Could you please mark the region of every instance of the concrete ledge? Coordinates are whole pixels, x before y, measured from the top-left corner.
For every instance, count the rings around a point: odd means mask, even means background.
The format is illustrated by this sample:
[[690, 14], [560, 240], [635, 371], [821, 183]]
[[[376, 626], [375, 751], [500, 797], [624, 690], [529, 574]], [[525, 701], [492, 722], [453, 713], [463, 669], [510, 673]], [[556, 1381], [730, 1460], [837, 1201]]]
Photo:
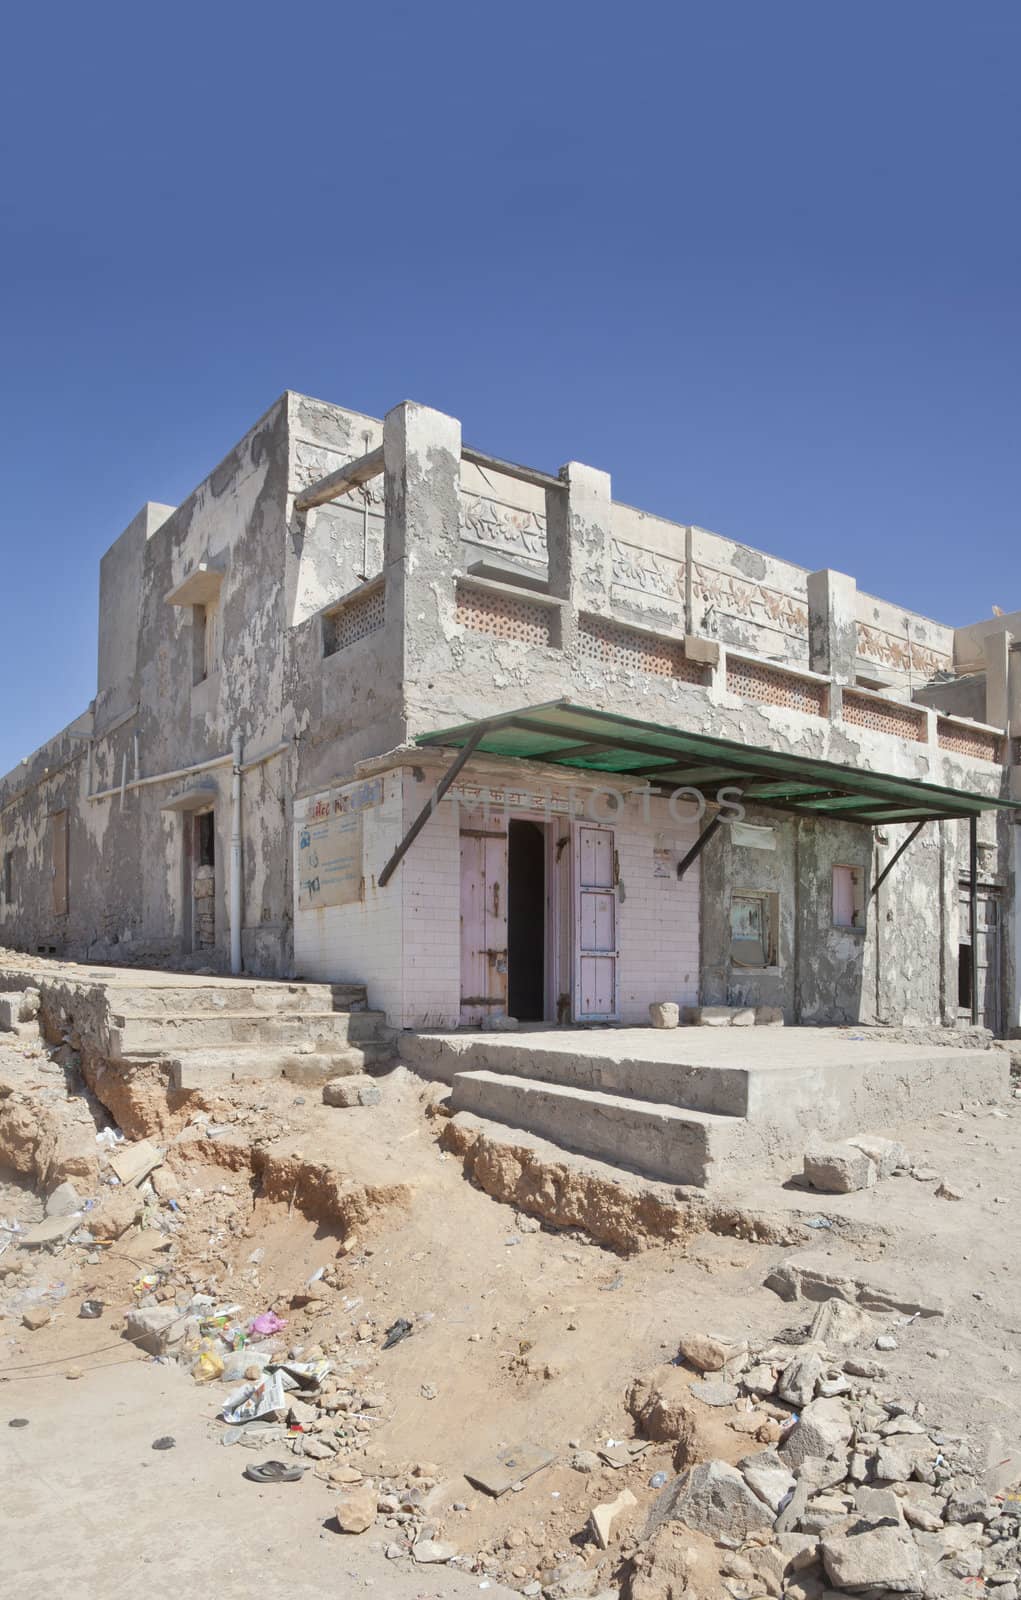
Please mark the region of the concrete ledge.
[[654, 1179], [680, 1184], [707, 1185], [713, 1164], [734, 1154], [741, 1141], [742, 1123], [733, 1119], [715, 1118], [706, 1113], [554, 1084], [546, 1084], [502, 1073], [471, 1071], [455, 1075], [451, 1099], [454, 1111], [465, 1111], [550, 1138], [565, 1149], [611, 1162]]

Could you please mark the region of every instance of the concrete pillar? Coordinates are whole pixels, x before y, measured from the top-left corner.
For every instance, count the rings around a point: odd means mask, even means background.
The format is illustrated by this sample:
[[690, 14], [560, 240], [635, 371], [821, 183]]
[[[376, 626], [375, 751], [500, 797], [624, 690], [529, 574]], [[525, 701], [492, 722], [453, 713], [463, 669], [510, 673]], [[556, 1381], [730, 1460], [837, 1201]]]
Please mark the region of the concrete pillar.
[[986, 635], [982, 642], [985, 670], [985, 721], [992, 726], [1006, 729], [1010, 718], [1009, 695], [1009, 676], [1011, 636], [1005, 632]]
[[610, 615], [611, 551], [611, 480], [609, 474], [577, 462], [570, 462], [561, 468], [560, 475], [566, 485], [566, 490], [547, 490], [546, 501], [550, 593], [568, 601], [572, 610]]
[[1012, 642], [1009, 650], [1007, 682], [1007, 731], [1012, 737], [1021, 738], [1021, 642]]
[[838, 684], [853, 684], [855, 677], [855, 660], [857, 653], [857, 588], [855, 579], [832, 569], [825, 569], [809, 574], [807, 581], [809, 627], [810, 669], [828, 675]]
[[386, 576], [386, 616], [387, 654], [398, 654], [405, 707], [415, 699], [415, 686], [449, 663], [449, 639], [453, 628], [456, 599], [454, 574], [460, 563], [459, 502], [461, 427], [459, 420], [406, 400], [385, 416], [383, 436], [385, 487], [384, 565]]

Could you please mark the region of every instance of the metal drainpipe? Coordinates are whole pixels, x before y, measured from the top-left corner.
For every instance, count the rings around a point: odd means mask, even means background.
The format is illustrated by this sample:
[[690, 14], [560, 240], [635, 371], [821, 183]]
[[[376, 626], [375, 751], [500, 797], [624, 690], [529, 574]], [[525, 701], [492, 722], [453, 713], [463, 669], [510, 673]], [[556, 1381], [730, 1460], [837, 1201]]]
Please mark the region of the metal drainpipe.
[[242, 744], [241, 732], [235, 732], [232, 742], [231, 839], [229, 889], [230, 955], [231, 973], [238, 976], [242, 970], [242, 896], [241, 849], [242, 845], [241, 822]]
[[969, 900], [971, 931], [970, 958], [971, 1022], [974, 1027], [979, 1021], [978, 968], [978, 822], [977, 815], [973, 814], [970, 818], [969, 839], [969, 861], [970, 871]]

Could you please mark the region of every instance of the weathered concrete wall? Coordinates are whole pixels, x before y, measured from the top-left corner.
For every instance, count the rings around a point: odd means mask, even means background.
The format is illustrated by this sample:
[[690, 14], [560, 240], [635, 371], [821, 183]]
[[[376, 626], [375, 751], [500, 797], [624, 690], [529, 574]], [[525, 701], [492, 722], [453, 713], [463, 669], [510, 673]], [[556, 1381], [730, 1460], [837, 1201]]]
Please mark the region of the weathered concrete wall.
[[[1018, 779], [988, 740], [920, 708], [912, 729], [908, 699], [976, 716], [981, 683], [987, 718], [1021, 734], [1021, 664], [1009, 616], [955, 631], [858, 591], [852, 577], [824, 569], [811, 573], [723, 537], [614, 503], [608, 474], [571, 462], [555, 486], [463, 460], [459, 421], [409, 402], [379, 420], [287, 393], [178, 509], [147, 506], [103, 558], [98, 688], [91, 712], [0, 784], [0, 835], [14, 856], [14, 903], [0, 907], [0, 938], [105, 958], [184, 960], [188, 926], [184, 843], [195, 805], [212, 805], [216, 819], [215, 950], [197, 957], [222, 966], [227, 959], [231, 741], [239, 733], [246, 761], [272, 753], [242, 773], [245, 966], [282, 974], [292, 967], [293, 799], [350, 779], [357, 765], [434, 728], [560, 698], [757, 746], [997, 795]], [[778, 819], [776, 852], [753, 852], [720, 837], [705, 855], [704, 998], [774, 1001], [804, 1021], [954, 1015], [961, 856], [954, 828], [930, 829], [871, 906], [866, 936], [833, 929], [828, 915], [832, 864], [860, 864], [874, 874], [902, 832], [876, 844], [866, 830]], [[420, 1015], [431, 1003], [414, 973], [411, 857], [370, 916], [325, 918], [330, 934], [298, 948], [298, 966], [317, 975], [374, 979], [373, 972], [322, 969], [324, 950], [370, 958], [401, 1015]], [[734, 974], [727, 959], [725, 898], [740, 882], [780, 896], [777, 971]], [[304, 515], [293, 504], [303, 488], [382, 444], [386, 473]], [[193, 607], [167, 601], [204, 564], [221, 575], [216, 606], [207, 616], [209, 671], [201, 678]], [[1014, 827], [985, 821], [983, 870], [1013, 920]], [[53, 911], [49, 814], [69, 811], [68, 911]], [[923, 686], [969, 653], [981, 659], [982, 673], [938, 691]], [[1003, 993], [1017, 1018], [1016, 939], [1003, 940]], [[888, 699], [855, 695], [856, 678], [892, 685]], [[456, 963], [436, 1004], [449, 1016]], [[209, 761], [210, 770], [134, 784]]]

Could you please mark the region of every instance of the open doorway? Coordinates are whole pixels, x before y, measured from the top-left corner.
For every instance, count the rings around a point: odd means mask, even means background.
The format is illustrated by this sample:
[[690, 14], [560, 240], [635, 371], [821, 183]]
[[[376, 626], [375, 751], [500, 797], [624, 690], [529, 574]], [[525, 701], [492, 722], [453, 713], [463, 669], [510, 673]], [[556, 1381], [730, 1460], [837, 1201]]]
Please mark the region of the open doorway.
[[520, 1021], [543, 1021], [546, 1016], [547, 927], [546, 832], [542, 825], [526, 819], [510, 819], [508, 833], [508, 1013]]
[[209, 810], [194, 815], [192, 819], [192, 947], [195, 951], [214, 948], [216, 940], [215, 915], [215, 857], [216, 839], [214, 810]]

